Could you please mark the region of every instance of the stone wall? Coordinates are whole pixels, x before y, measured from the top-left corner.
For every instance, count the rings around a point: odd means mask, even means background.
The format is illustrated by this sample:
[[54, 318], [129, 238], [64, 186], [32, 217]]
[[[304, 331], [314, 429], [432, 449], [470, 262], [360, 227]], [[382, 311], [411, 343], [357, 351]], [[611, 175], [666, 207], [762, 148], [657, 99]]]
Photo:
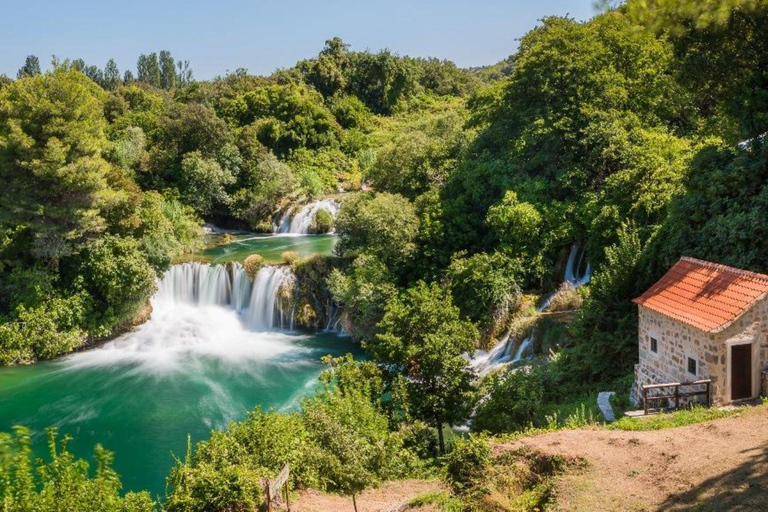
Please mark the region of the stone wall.
[[[642, 385], [669, 382], [687, 382], [703, 379], [711, 379], [713, 399], [718, 403], [726, 403], [730, 400], [727, 394], [727, 347], [729, 341], [754, 340], [758, 343], [758, 370], [763, 369], [768, 363], [768, 300], [763, 298], [732, 324], [719, 333], [707, 333], [639, 305], [639, 362], [635, 367], [635, 390], [637, 400], [641, 397]], [[697, 375], [691, 375], [687, 370], [687, 357], [697, 360]], [[658, 353], [653, 353], [650, 349], [650, 337], [657, 338]]]

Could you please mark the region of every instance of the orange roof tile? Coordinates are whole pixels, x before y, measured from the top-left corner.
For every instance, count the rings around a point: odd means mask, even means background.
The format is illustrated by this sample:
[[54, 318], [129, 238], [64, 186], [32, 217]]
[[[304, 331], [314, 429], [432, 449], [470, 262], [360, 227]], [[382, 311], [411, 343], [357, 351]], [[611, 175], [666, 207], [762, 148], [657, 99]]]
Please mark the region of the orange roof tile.
[[759, 274], [697, 259], [682, 257], [664, 276], [641, 296], [632, 302], [707, 332], [718, 332], [724, 329], [750, 308], [752, 304], [768, 293], [768, 275]]

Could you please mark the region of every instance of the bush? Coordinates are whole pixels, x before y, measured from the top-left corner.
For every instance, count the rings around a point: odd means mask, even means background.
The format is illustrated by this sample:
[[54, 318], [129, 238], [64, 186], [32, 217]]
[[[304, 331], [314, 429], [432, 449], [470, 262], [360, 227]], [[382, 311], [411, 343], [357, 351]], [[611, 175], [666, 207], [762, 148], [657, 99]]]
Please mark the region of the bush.
[[489, 467], [491, 460], [491, 449], [485, 437], [470, 434], [466, 438], [458, 440], [454, 445], [453, 449], [447, 458], [446, 469], [447, 479], [456, 492], [460, 492], [473, 487], [478, 480], [482, 479], [484, 471]]
[[333, 228], [334, 219], [331, 213], [324, 209], [318, 209], [315, 214], [310, 227], [310, 233], [320, 234], [329, 233]]
[[156, 289], [155, 279], [156, 275], [140, 248], [136, 239], [107, 235], [79, 255], [76, 259], [77, 264], [66, 273], [78, 282], [82, 278], [84, 287], [94, 299], [93, 313], [89, 323], [90, 330], [98, 335], [108, 334], [114, 327], [127, 321], [147, 302]]
[[22, 427], [16, 427], [13, 434], [0, 433], [0, 474], [4, 476], [0, 483], [0, 493], [3, 497], [3, 511], [22, 512], [26, 511], [49, 512], [67, 511], [82, 512], [154, 512], [156, 508], [148, 493], [128, 493], [122, 498], [120, 494], [120, 478], [112, 468], [113, 454], [96, 445], [93, 458], [97, 461], [95, 471], [91, 474], [89, 462], [84, 459], [77, 459], [68, 449], [69, 437], [58, 441], [56, 429], [48, 429], [47, 434], [50, 461], [38, 458], [34, 463], [29, 430]]
[[281, 253], [281, 257], [287, 264], [292, 265], [293, 265], [299, 261], [299, 256], [296, 252], [292, 251], [285, 251]]
[[491, 254], [481, 253], [468, 257], [463, 253], [456, 254], [448, 270], [451, 291], [455, 302], [464, 316], [477, 323], [486, 339], [493, 335], [506, 321], [511, 313], [521, 305], [521, 291], [515, 277], [520, 273], [520, 264], [497, 252]]
[[264, 265], [264, 259], [262, 255], [256, 254], [251, 254], [243, 261], [243, 266], [249, 278], [253, 281], [255, 277], [258, 272]]
[[505, 372], [500, 372], [492, 376], [490, 390], [487, 400], [478, 407], [473, 424], [473, 428], [479, 431], [498, 433], [525, 429], [535, 421], [537, 412], [543, 407], [545, 391], [544, 369], [538, 366], [533, 366], [528, 368], [516, 369], [511, 369]]
[[583, 297], [578, 289], [574, 288], [572, 284], [568, 282], [564, 282], [560, 287], [552, 298], [547, 309], [550, 312], [560, 312], [577, 310], [581, 308], [583, 301]]

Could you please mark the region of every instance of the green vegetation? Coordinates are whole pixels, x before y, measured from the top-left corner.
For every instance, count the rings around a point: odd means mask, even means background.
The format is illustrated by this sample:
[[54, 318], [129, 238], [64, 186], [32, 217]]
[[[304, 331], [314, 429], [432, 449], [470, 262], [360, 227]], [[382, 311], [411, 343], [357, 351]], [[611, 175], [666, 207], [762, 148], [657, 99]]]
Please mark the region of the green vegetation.
[[[551, 497], [551, 479], [566, 463], [523, 453], [497, 457], [491, 470], [480, 436], [446, 443], [443, 427], [464, 422], [477, 405], [474, 428], [502, 435], [593, 424], [594, 392], [603, 385], [624, 388], [636, 356], [636, 314], [631, 301], [683, 254], [768, 272], [768, 151], [764, 134], [768, 131], [768, 5], [754, 1], [714, 2], [629, 0], [586, 21], [549, 16], [522, 38], [516, 54], [487, 69], [461, 70], [450, 62], [352, 50], [339, 38], [330, 39], [317, 56], [263, 78], [241, 70], [210, 81], [194, 82], [189, 67], [165, 52], [140, 56], [137, 73], [121, 77], [113, 60], [102, 70], [79, 61], [54, 62], [54, 70], [42, 74], [37, 57], [30, 56], [15, 79], [0, 84], [0, 364], [18, 364], [53, 357], [104, 338], [129, 325], [154, 291], [154, 278], [180, 256], [200, 248], [202, 218], [230, 227], [264, 231], [278, 212], [317, 197], [345, 192], [337, 220], [320, 210], [312, 221], [313, 233], [337, 232], [335, 256], [303, 260], [288, 251], [281, 257], [298, 275], [293, 292], [301, 325], [321, 325], [332, 297], [348, 333], [366, 348], [371, 361], [334, 360], [326, 389], [293, 413], [257, 412], [197, 445], [172, 471], [166, 505], [169, 510], [251, 509], [258, 505], [262, 481], [290, 460], [296, 472], [295, 487], [317, 487], [353, 497], [384, 479], [415, 474], [444, 461], [454, 489], [479, 509], [543, 507]], [[492, 345], [509, 330], [518, 341], [530, 334], [542, 362], [503, 369], [478, 383], [463, 353]], [[0, 463], [22, 465], [3, 473], [12, 505], [35, 493], [45, 496], [53, 470], [42, 470], [33, 483], [25, 456], [1, 456]], [[560, 289], [567, 254], [574, 243], [585, 250], [595, 276], [587, 290]], [[717, 417], [720, 413], [695, 410], [640, 423], [623, 419], [612, 428], [660, 428]], [[75, 476], [111, 496], [120, 488], [105, 462], [91, 479], [79, 461]], [[547, 316], [533, 313], [536, 299], [560, 288]], [[26, 453], [22, 433], [5, 452]], [[264, 261], [245, 260], [252, 276]], [[124, 502], [143, 506], [142, 497], [129, 495]]]
[[15, 512], [34, 510], [44, 512], [66, 511], [81, 512], [149, 512], [157, 510], [155, 504], [147, 493], [128, 493], [124, 496], [120, 495], [120, 478], [111, 467], [113, 455], [97, 445], [94, 451], [95, 471], [91, 472], [89, 463], [85, 460], [76, 458], [67, 449], [69, 438], [58, 439], [56, 429], [49, 429], [47, 435], [49, 460], [37, 459], [33, 463], [30, 432], [22, 427], [17, 427], [13, 434], [0, 433], [0, 494], [4, 511]]

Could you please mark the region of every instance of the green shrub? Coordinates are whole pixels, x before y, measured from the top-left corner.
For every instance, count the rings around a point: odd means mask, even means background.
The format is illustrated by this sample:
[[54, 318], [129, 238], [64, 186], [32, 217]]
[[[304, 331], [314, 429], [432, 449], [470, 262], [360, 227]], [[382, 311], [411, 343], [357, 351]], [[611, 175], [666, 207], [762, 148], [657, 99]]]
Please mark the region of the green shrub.
[[331, 213], [324, 209], [318, 209], [315, 214], [310, 226], [310, 233], [320, 234], [329, 233], [333, 228], [334, 219]]
[[544, 404], [545, 388], [544, 372], [538, 365], [527, 368], [512, 369], [492, 375], [489, 394], [487, 400], [478, 407], [473, 423], [473, 428], [479, 431], [485, 431], [497, 433], [524, 429], [534, 423], [538, 412]]
[[482, 477], [484, 472], [489, 466], [491, 462], [491, 448], [486, 438], [471, 434], [465, 438], [457, 440], [447, 458], [446, 465], [446, 473], [448, 481], [457, 493], [472, 488]]
[[58, 441], [56, 429], [48, 429], [47, 433], [49, 453], [49, 460], [37, 459], [34, 463], [29, 430], [23, 427], [16, 427], [13, 434], [0, 433], [0, 482], [0, 491], [4, 512], [24, 512], [33, 510], [37, 512], [154, 512], [156, 508], [148, 493], [127, 493], [123, 498], [120, 493], [121, 484], [119, 477], [112, 468], [113, 455], [98, 444], [95, 448], [93, 457], [96, 462], [95, 472], [91, 472], [89, 461], [78, 459], [68, 450], [69, 436]]

